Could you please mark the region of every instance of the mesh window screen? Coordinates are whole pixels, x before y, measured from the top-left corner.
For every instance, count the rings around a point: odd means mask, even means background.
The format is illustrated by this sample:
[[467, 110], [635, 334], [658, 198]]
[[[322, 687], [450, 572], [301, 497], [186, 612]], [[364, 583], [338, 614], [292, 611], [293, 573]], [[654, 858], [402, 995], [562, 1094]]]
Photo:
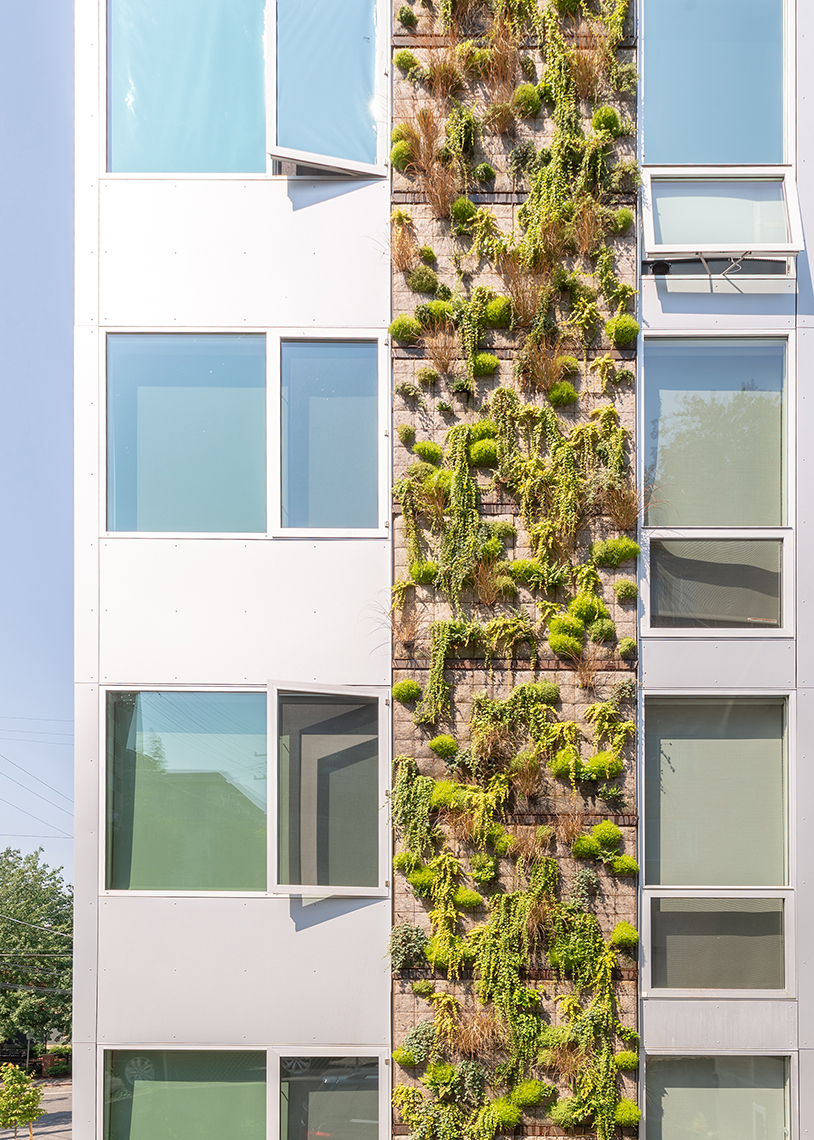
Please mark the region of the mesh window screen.
[[745, 1057], [718, 1056], [714, 1057], [649, 1057], [647, 1064], [646, 1088], [648, 1140], [688, 1140], [691, 1136], [730, 1140], [786, 1140], [789, 1134], [787, 1077], [788, 1063], [785, 1058], [761, 1056]]
[[782, 543], [774, 540], [696, 539], [690, 540], [653, 540], [650, 545], [651, 573], [650, 593], [651, 625], [657, 628], [778, 628], [781, 624], [781, 569]]
[[281, 1062], [281, 1140], [310, 1140], [321, 1137], [329, 1137], [333, 1140], [375, 1140], [378, 1135], [378, 1059], [369, 1057], [282, 1057]]

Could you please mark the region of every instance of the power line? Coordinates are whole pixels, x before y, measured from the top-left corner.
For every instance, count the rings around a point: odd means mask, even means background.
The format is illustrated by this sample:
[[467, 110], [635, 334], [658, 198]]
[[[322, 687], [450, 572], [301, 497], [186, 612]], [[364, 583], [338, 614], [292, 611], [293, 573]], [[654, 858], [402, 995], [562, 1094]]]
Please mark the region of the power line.
[[5, 990], [22, 991], [70, 995], [73, 991], [66, 989], [60, 989], [43, 987], [5, 984], [0, 984], [0, 990]]
[[0, 796], [0, 802], [6, 803], [6, 804], [14, 809], [23, 813], [39, 822], [40, 822], [47, 826], [55, 826], [58, 831], [62, 831], [63, 835], [66, 836], [68, 835], [61, 829], [47, 821], [29, 812], [10, 801]]
[[14, 737], [2, 736], [0, 739], [10, 742], [18, 742], [44, 744], [50, 746], [58, 746], [73, 747], [73, 741], [60, 741], [38, 740], [31, 740], [27, 738], [19, 737]]
[[31, 794], [39, 798], [51, 806], [54, 806], [57, 810], [61, 810], [72, 817], [74, 812], [61, 806], [43, 796], [32, 789], [26, 787], [24, 784], [12, 777], [7, 772], [1, 772], [4, 777], [22, 788]]
[[0, 918], [34, 929], [42, 930], [48, 933], [71, 939], [72, 939], [72, 934], [67, 934], [50, 928], [35, 924], [28, 923], [14, 918], [10, 916], [0, 913]]
[[73, 840], [74, 836], [66, 833], [61, 835], [22, 833], [6, 833], [0, 832], [0, 838], [36, 838], [57, 839], [62, 840], [64, 839]]
[[26, 768], [12, 760], [3, 754], [0, 754], [0, 758], [27, 774], [32, 779], [53, 791], [69, 802], [73, 804], [73, 800], [53, 786], [37, 777]]
[[0, 720], [17, 720], [31, 722], [37, 722], [42, 723], [46, 722], [51, 723], [65, 723], [73, 725], [75, 720], [71, 719], [61, 718], [17, 717], [0, 715]]

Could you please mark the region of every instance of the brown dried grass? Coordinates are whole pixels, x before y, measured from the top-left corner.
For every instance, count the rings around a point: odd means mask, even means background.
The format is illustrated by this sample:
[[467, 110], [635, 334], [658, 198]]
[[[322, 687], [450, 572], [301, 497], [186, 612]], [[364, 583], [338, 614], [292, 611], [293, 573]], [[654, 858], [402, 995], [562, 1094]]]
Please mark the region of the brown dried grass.
[[530, 827], [517, 831], [512, 831], [512, 851], [520, 857], [529, 862], [539, 859], [544, 855], [549, 846], [555, 830], [551, 827]]
[[516, 325], [522, 328], [527, 328], [531, 326], [544, 300], [549, 297], [552, 273], [550, 267], [543, 265], [532, 267], [525, 266], [516, 251], [510, 250], [503, 253], [499, 258], [497, 268], [511, 302], [513, 318]]
[[578, 687], [588, 692], [595, 692], [597, 675], [603, 661], [607, 660], [608, 650], [601, 645], [590, 641], [585, 648], [582, 655], [575, 663], [575, 675]]
[[506, 761], [511, 758], [516, 748], [516, 736], [507, 726], [496, 723], [490, 723], [485, 726], [476, 726], [473, 730], [471, 744], [473, 755], [479, 759], [485, 760], [492, 759], [500, 761]]
[[506, 1032], [499, 1022], [481, 1006], [473, 1011], [463, 1011], [460, 1018], [454, 1043], [457, 1053], [464, 1057], [478, 1058], [506, 1051]]
[[583, 256], [587, 256], [596, 249], [604, 236], [607, 227], [605, 215], [599, 203], [589, 195], [583, 195], [578, 199], [574, 216], [571, 227], [575, 248]]
[[513, 784], [518, 793], [527, 798], [534, 796], [539, 789], [541, 769], [542, 767], [540, 757], [531, 753], [525, 753], [513, 758], [510, 768], [510, 776]]
[[555, 1046], [545, 1051], [545, 1068], [550, 1071], [562, 1082], [569, 1083], [579, 1076], [584, 1068], [586, 1057], [584, 1050], [578, 1045], [569, 1043]]
[[488, 102], [490, 106], [497, 104], [510, 105], [516, 87], [521, 76], [521, 38], [508, 19], [504, 16], [498, 16], [494, 21], [488, 38], [489, 57], [484, 70], [484, 83], [490, 97]]
[[480, 602], [485, 605], [492, 606], [501, 598], [516, 592], [513, 582], [500, 564], [489, 560], [481, 560], [475, 566], [472, 574], [473, 588]]
[[554, 832], [558, 843], [570, 847], [579, 835], [583, 832], [585, 824], [585, 813], [574, 806], [568, 810], [559, 812], [554, 819]]
[[425, 195], [435, 218], [448, 218], [451, 204], [459, 195], [463, 185], [461, 172], [457, 163], [448, 161], [440, 156], [445, 140], [445, 119], [438, 106], [413, 103], [402, 109], [400, 124], [402, 136], [410, 145], [411, 158], [405, 172], [414, 178], [420, 191]]
[[401, 611], [392, 612], [392, 632], [394, 640], [397, 644], [401, 644], [410, 656], [415, 646], [419, 630], [421, 626], [421, 615], [419, 607], [413, 604], [405, 604]]
[[603, 509], [613, 523], [616, 528], [622, 531], [630, 531], [636, 529], [642, 510], [639, 492], [633, 483], [604, 487], [601, 496], [601, 502]]
[[608, 67], [607, 34], [600, 22], [582, 20], [576, 29], [576, 45], [568, 51], [569, 64], [577, 98], [583, 100], [594, 98], [602, 92], [606, 85], [605, 81]]
[[452, 29], [444, 46], [431, 46], [426, 49], [425, 84], [436, 99], [447, 102], [464, 89], [465, 83], [458, 50], [457, 37]]
[[391, 221], [391, 258], [394, 268], [399, 271], [408, 272], [418, 264], [417, 244], [414, 235], [412, 225], [395, 216]]
[[456, 334], [452, 326], [447, 324], [436, 324], [426, 331], [424, 338], [424, 346], [426, 355], [438, 372], [444, 375], [453, 375], [458, 356], [458, 346]]

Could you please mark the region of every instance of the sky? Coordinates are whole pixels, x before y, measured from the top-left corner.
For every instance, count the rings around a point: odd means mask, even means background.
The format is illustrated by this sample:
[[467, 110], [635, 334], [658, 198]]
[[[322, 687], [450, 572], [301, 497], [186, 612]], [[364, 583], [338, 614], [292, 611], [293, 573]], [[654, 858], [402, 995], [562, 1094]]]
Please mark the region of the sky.
[[0, 849], [10, 845], [27, 853], [42, 845], [47, 863], [65, 868], [66, 879], [72, 877], [73, 722], [72, 647], [72, 392], [73, 204], [73, 0], [0, 0], [0, 263]]

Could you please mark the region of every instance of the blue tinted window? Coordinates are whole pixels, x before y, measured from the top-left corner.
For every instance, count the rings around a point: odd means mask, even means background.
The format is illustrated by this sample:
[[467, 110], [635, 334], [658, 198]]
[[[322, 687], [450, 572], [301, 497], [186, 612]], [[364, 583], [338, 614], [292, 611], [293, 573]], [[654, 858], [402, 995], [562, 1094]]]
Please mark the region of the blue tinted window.
[[146, 335], [112, 334], [107, 340], [108, 402], [108, 529], [116, 531], [266, 532], [265, 336], [259, 335]]
[[758, 164], [781, 163], [784, 158], [784, 0], [644, 0], [643, 61], [644, 70], [643, 129], [645, 160], [647, 164]]
[[282, 348], [282, 523], [283, 527], [340, 528], [375, 528], [378, 524], [377, 344], [360, 342], [283, 343]]
[[264, 172], [266, 168], [265, 72], [264, 46], [265, 0], [109, 0], [109, 43], [108, 169], [118, 172]]

